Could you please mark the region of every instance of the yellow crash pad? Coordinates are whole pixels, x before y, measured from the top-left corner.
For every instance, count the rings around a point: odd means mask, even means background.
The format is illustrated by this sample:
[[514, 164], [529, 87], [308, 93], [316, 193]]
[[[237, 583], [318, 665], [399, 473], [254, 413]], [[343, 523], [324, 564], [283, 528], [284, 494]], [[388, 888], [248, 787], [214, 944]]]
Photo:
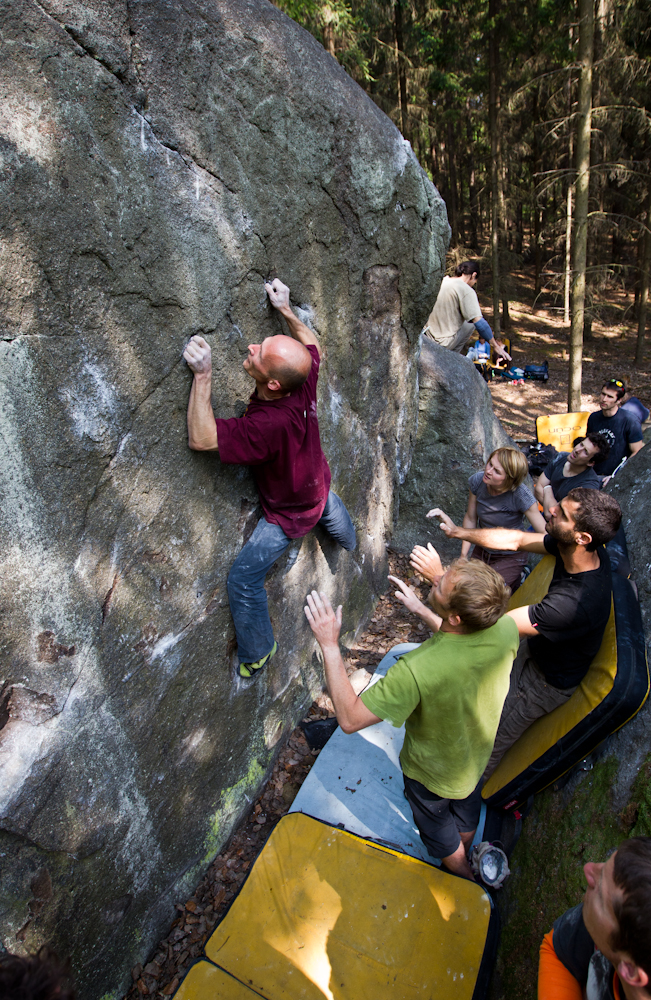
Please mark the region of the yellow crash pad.
[[[484, 800], [497, 793], [541, 756], [560, 739], [577, 726], [612, 690], [617, 670], [617, 648], [614, 609], [611, 599], [611, 610], [600, 648], [581, 683], [567, 702], [534, 722], [507, 751], [481, 791]], [[538, 603], [546, 595], [554, 572], [555, 558], [546, 554], [509, 601], [509, 610]]]
[[552, 445], [559, 451], [571, 451], [573, 441], [576, 437], [585, 436], [587, 429], [588, 411], [538, 416], [536, 420], [536, 426], [538, 442]]
[[206, 961], [199, 961], [190, 969], [181, 986], [175, 995], [175, 1000], [230, 1000], [255, 1000], [257, 994], [246, 987], [221, 969]]
[[[490, 901], [479, 885], [451, 876], [421, 861], [378, 846], [297, 812], [284, 817], [277, 825], [231, 909], [206, 944], [206, 956], [268, 1000], [439, 1000], [471, 1000], [486, 941], [490, 916]], [[191, 1000], [211, 1000], [210, 993], [202, 993]]]

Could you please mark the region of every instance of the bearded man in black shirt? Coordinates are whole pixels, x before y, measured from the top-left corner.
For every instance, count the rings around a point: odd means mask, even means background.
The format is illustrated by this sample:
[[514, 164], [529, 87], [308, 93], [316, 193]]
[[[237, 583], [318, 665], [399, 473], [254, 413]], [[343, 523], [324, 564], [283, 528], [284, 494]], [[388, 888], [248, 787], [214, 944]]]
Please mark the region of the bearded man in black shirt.
[[[510, 688], [503, 710], [492, 755], [485, 773], [486, 777], [490, 775], [505, 752], [534, 721], [567, 701], [585, 675], [600, 646], [610, 613], [612, 588], [610, 564], [604, 545], [614, 537], [621, 523], [621, 510], [616, 500], [608, 494], [576, 487], [550, 511], [547, 535], [508, 529], [466, 529], [456, 526], [442, 510], [436, 509], [431, 514], [441, 519], [440, 527], [448, 537], [465, 540], [488, 549], [520, 551], [555, 555], [556, 563], [547, 594], [538, 604], [518, 608], [508, 612], [518, 627], [522, 642], [512, 668]], [[411, 565], [428, 579], [432, 561], [429, 550], [417, 545], [410, 556]]]

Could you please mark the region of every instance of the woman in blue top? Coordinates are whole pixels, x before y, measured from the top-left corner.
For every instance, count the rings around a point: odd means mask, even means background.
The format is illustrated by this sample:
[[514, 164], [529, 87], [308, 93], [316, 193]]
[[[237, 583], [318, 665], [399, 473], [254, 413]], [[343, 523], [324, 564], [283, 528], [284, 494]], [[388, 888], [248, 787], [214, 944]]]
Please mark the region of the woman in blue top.
[[[463, 528], [493, 528], [498, 527], [522, 530], [523, 516], [527, 518], [535, 532], [546, 533], [546, 525], [532, 492], [524, 483], [528, 473], [527, 460], [519, 449], [504, 447], [492, 452], [483, 472], [477, 472], [469, 477], [469, 501], [463, 524]], [[527, 553], [488, 551], [475, 544], [470, 557], [487, 563], [501, 575], [513, 593], [520, 586], [522, 570], [528, 558]], [[467, 558], [472, 544], [463, 541], [461, 552], [462, 558]]]

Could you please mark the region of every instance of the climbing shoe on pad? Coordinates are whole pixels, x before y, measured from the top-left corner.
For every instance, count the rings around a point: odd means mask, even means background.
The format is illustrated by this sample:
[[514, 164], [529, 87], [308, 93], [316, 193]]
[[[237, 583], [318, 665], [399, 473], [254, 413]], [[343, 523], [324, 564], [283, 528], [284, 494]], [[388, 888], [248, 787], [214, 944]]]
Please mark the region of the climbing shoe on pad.
[[255, 676], [259, 673], [275, 654], [277, 650], [277, 644], [274, 640], [274, 644], [270, 652], [257, 661], [250, 663], [240, 663], [239, 668], [240, 676], [244, 678], [251, 678]]

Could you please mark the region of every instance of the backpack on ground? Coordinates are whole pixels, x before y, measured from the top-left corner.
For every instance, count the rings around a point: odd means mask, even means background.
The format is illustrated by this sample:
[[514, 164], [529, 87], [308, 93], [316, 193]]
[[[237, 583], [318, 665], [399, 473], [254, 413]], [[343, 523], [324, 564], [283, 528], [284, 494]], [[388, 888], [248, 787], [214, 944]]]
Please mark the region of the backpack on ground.
[[548, 362], [546, 361], [541, 364], [530, 364], [525, 366], [524, 371], [524, 377], [528, 379], [543, 381], [547, 381], [549, 377], [548, 368]]

